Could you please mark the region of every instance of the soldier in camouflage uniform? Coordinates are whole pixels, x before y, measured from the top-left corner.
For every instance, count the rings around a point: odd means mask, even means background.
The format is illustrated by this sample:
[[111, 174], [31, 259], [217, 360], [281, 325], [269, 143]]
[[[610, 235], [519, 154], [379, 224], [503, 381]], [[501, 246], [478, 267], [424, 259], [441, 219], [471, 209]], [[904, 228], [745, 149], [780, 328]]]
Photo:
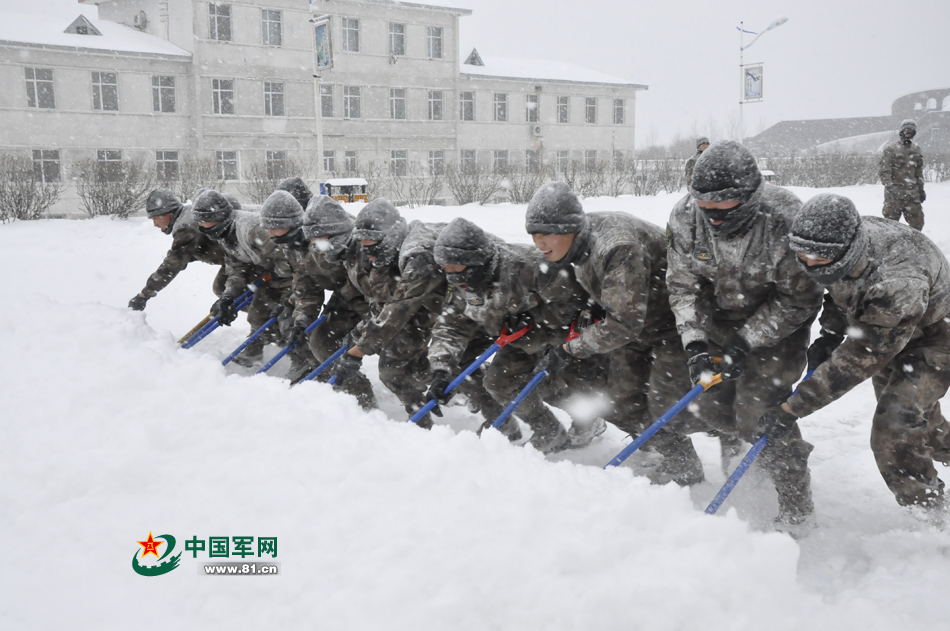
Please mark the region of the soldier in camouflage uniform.
[[899, 132], [899, 140], [888, 144], [882, 152], [879, 171], [880, 179], [885, 188], [885, 199], [882, 212], [885, 218], [899, 221], [902, 214], [910, 226], [918, 231], [922, 230], [924, 223], [922, 204], [926, 199], [923, 176], [923, 158], [919, 146], [912, 141], [917, 132], [915, 121], [907, 119], [902, 122]]
[[[696, 399], [698, 414], [685, 416], [680, 422], [695, 430], [711, 428], [752, 441], [757, 419], [769, 408], [786, 399], [805, 367], [810, 325], [821, 306], [822, 290], [803, 271], [788, 248], [788, 229], [802, 202], [786, 189], [765, 183], [749, 150], [734, 141], [715, 142], [697, 162], [690, 194], [679, 201], [672, 211], [668, 232], [670, 243], [667, 282], [678, 329], [689, 359], [691, 381], [721, 370], [712, 357], [721, 356], [723, 382]], [[812, 448], [796, 429], [783, 444], [769, 446], [760, 458], [779, 492], [779, 523], [802, 523], [813, 511], [807, 458]]]
[[685, 164], [685, 176], [687, 189], [690, 187], [696, 162], [705, 150], [710, 144], [707, 137], [701, 137], [697, 139], [696, 146], [697, 150], [695, 154], [688, 159]]
[[[372, 316], [364, 319], [345, 341], [349, 349], [333, 367], [339, 383], [344, 383], [352, 375], [358, 373], [362, 356], [378, 354], [380, 379], [400, 400], [411, 414], [426, 402], [425, 394], [430, 376], [427, 349], [432, 327], [441, 311], [447, 288], [444, 271], [435, 263], [433, 252], [435, 241], [444, 224], [432, 224], [415, 221], [408, 225], [391, 203], [384, 199], [377, 199], [366, 205], [357, 217], [352, 238], [360, 242], [361, 257], [345, 260], [350, 282], [359, 289], [370, 304]], [[465, 382], [459, 390], [471, 399], [490, 405], [492, 400], [479, 382]], [[418, 423], [424, 427], [431, 427], [430, 414]], [[469, 358], [461, 357], [461, 362], [474, 360], [483, 348]]]
[[313, 197], [312, 192], [303, 180], [299, 177], [287, 177], [279, 183], [276, 190], [281, 191], [285, 191], [291, 194], [301, 207], [303, 209], [307, 209]]
[[149, 277], [143, 290], [131, 299], [128, 306], [132, 309], [138, 311], [144, 310], [147, 301], [155, 296], [171, 282], [193, 260], [221, 266], [213, 283], [213, 293], [219, 297], [223, 291], [227, 277], [224, 266], [224, 252], [217, 243], [200, 233], [193, 216], [191, 206], [183, 206], [174, 194], [166, 189], [156, 189], [149, 194], [146, 203], [146, 213], [155, 226], [173, 237], [172, 245], [158, 269]]
[[[602, 354], [609, 364], [606, 392], [614, 406], [607, 419], [626, 433], [637, 436], [691, 388], [666, 291], [666, 241], [660, 228], [625, 213], [615, 212], [585, 213], [578, 199], [565, 183], [555, 182], [542, 186], [529, 203], [526, 214], [526, 229], [546, 259], [561, 266], [572, 266], [578, 282], [605, 312], [602, 320], [580, 331], [578, 338], [552, 346], [535, 368], [558, 372], [580, 359]], [[650, 446], [664, 456], [663, 462], [649, 475], [656, 484], [674, 481], [683, 486], [703, 481], [702, 466], [688, 436], [669, 427], [661, 430], [650, 441]]]
[[[510, 334], [530, 326], [527, 334], [497, 350], [481, 381], [497, 403], [486, 414], [486, 426], [490, 425], [531, 379], [533, 367], [549, 345], [565, 341], [574, 317], [586, 305], [586, 294], [568, 270], [547, 264], [535, 247], [505, 244], [466, 219], [458, 218], [447, 225], [436, 240], [434, 252], [436, 262], [442, 266], [451, 285], [440, 317], [433, 328], [428, 357], [434, 374], [429, 396], [443, 402], [448, 401], [444, 389], [465, 366], [458, 360], [473, 343], [483, 351], [505, 328]], [[566, 370], [556, 379], [546, 379], [519, 406], [517, 413], [532, 429], [531, 443], [540, 451], [546, 453], [563, 449], [572, 443], [570, 435], [544, 403], [562, 407], [570, 395], [591, 385], [591, 373], [598, 367], [591, 361], [578, 361], [572, 370]], [[514, 442], [522, 435], [512, 416], [500, 428]], [[593, 435], [586, 431], [587, 443]]]
[[[259, 214], [240, 210], [234, 210], [226, 198], [217, 191], [209, 190], [200, 194], [195, 201], [193, 212], [201, 233], [219, 243], [225, 253], [225, 265], [228, 276], [224, 291], [219, 299], [212, 307], [212, 313], [217, 316], [222, 324], [228, 325], [236, 319], [235, 299], [265, 274], [271, 278], [257, 290], [248, 309], [248, 321], [254, 332], [273, 316], [290, 313], [284, 307], [288, 305], [292, 286], [292, 272], [288, 263], [265, 229], [261, 228]], [[278, 327], [272, 327], [247, 347], [234, 361], [240, 365], [251, 366], [260, 360], [265, 344], [282, 342]]]
[[[304, 235], [309, 241], [313, 259], [316, 264], [314, 275], [325, 288], [334, 292], [324, 310], [327, 320], [310, 334], [308, 344], [314, 356], [322, 363], [341, 347], [347, 334], [357, 326], [370, 312], [369, 306], [361, 292], [349, 282], [344, 260], [360, 257], [359, 245], [352, 237], [354, 219], [337, 202], [326, 196], [319, 196], [312, 199], [304, 215], [302, 227]], [[370, 381], [363, 373], [359, 372], [341, 384], [340, 390], [355, 397], [364, 409], [377, 409], [377, 403]], [[299, 340], [311, 314], [304, 304], [298, 301], [294, 316], [296, 322], [293, 333]], [[326, 382], [333, 374], [328, 369], [317, 378]], [[310, 276], [302, 276], [299, 280], [309, 285], [312, 281]], [[298, 286], [295, 276], [295, 295]], [[303, 293], [312, 293], [308, 288]]]
[[825, 406], [871, 377], [878, 403], [872, 420], [871, 447], [881, 474], [900, 505], [940, 506], [944, 487], [933, 465], [934, 460], [950, 465], [950, 426], [941, 414], [939, 402], [950, 386], [950, 268], [945, 257], [932, 241], [916, 231], [884, 219], [861, 217], [850, 200], [839, 195], [821, 194], [806, 203], [791, 226], [790, 245], [809, 276], [828, 289], [821, 318], [822, 334], [809, 349], [809, 369], [816, 368], [812, 377], [798, 386], [798, 391], [780, 407], [767, 412], [759, 422], [759, 433], [780, 441], [799, 419]]

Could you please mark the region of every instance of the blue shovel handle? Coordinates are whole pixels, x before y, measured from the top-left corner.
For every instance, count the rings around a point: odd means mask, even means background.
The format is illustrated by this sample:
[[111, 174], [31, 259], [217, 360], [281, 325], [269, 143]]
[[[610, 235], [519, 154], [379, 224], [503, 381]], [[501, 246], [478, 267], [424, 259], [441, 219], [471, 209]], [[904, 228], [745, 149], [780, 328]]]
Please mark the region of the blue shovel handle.
[[542, 370], [536, 374], [517, 396], [505, 409], [492, 424], [492, 427], [498, 429], [511, 415], [518, 406], [544, 378], [548, 375], [548, 371]]
[[[297, 340], [295, 340], [285, 347], [273, 358], [254, 374], [261, 374], [265, 373], [287, 354], [295, 348], [297, 344]], [[322, 315], [305, 329], [304, 333], [310, 333], [327, 319], [325, 315]]]
[[232, 361], [236, 357], [248, 346], [261, 335], [271, 326], [277, 322], [278, 318], [274, 317], [269, 319], [269, 320], [250, 336], [229, 355], [222, 361], [222, 365], [226, 365]]
[[[502, 347], [497, 343], [493, 343], [489, 348], [451, 382], [445, 389], [445, 393], [449, 393], [458, 387], [496, 352]], [[427, 403], [408, 419], [410, 422], [417, 423], [437, 405], [436, 399], [430, 399]]]
[[348, 348], [348, 345], [344, 345], [319, 366], [298, 383], [302, 383], [314, 379], [346, 352]]

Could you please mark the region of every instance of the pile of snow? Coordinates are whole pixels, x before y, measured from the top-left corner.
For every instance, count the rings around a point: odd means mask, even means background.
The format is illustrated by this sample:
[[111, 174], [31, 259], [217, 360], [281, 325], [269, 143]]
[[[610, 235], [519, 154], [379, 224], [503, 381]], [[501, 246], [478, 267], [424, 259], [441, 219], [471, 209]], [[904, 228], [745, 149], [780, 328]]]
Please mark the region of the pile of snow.
[[[195, 263], [138, 314], [124, 307], [157, 265], [170, 241], [143, 219], [16, 223], [0, 226], [4, 297], [0, 312], [3, 396], [0, 400], [0, 533], [6, 546], [0, 582], [0, 629], [128, 628], [513, 629], [946, 629], [950, 552], [947, 535], [898, 507], [877, 473], [867, 442], [874, 397], [868, 383], [802, 424], [806, 437], [817, 446], [811, 460], [819, 529], [801, 542], [767, 530], [775, 509], [774, 492], [756, 469], [740, 485], [720, 517], [701, 512], [723, 481], [714, 439], [695, 436], [708, 481], [692, 489], [651, 486], [629, 468], [599, 469], [623, 445], [621, 433], [611, 430], [587, 449], [548, 460], [530, 448], [512, 447], [495, 432], [474, 436], [479, 420], [458, 407], [446, 409], [446, 422], [427, 432], [407, 423], [395, 399], [380, 386], [368, 362], [383, 410], [368, 414], [327, 386], [311, 382], [292, 389], [278, 376], [253, 377], [219, 362], [248, 332], [243, 320], [185, 352], [174, 341], [208, 310], [213, 268]], [[150, 532], [185, 539], [218, 536], [277, 537], [281, 576], [220, 578], [197, 575], [207, 553], [183, 554], [179, 569], [154, 579], [135, 575], [130, 559]], [[428, 207], [404, 211], [408, 218], [443, 221], [464, 215], [504, 238], [525, 243], [522, 206]], [[587, 210], [623, 210], [663, 225], [677, 195], [650, 198], [588, 199]], [[927, 230], [947, 252], [950, 185], [928, 185]], [[880, 212], [882, 187], [844, 188], [866, 215]], [[821, 191], [795, 189], [804, 198]]]

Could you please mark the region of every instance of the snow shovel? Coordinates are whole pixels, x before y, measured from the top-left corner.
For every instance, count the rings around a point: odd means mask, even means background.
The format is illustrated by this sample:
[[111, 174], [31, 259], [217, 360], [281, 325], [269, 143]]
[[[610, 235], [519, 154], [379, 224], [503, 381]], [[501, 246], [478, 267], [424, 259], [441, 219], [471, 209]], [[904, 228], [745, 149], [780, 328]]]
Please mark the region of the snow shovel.
[[[190, 338], [201, 332], [208, 327], [210, 323], [215, 317], [211, 312], [208, 315], [176, 343], [181, 345], [186, 344]], [[243, 301], [251, 291], [247, 290], [236, 299], [234, 303], [239, 303]]]
[[[254, 374], [260, 374], [265, 373], [289, 352], [295, 348], [298, 342], [295, 340], [285, 347], [273, 358]], [[309, 334], [327, 319], [327, 315], [321, 315], [310, 325], [303, 332]]]
[[[496, 341], [446, 387], [445, 394], [449, 393], [458, 387], [496, 352], [501, 348], [523, 336], [531, 329], [532, 325], [528, 325], [517, 331], [509, 333], [508, 328], [504, 328]], [[416, 424], [438, 404], [435, 399], [431, 399], [407, 420]]]
[[[658, 431], [670, 421], [691, 402], [698, 396], [713, 386], [722, 382], [721, 373], [712, 376], [708, 382], [700, 381], [682, 398], [609, 462], [605, 465], [604, 469], [610, 466], [618, 466], [622, 463], [654, 435]], [[718, 357], [712, 359], [717, 363], [722, 360]]]
[[[343, 346], [305, 377], [298, 382], [298, 384], [315, 378], [345, 353], [348, 348], [347, 344]], [[331, 380], [331, 385], [335, 384], [335, 375]]]
[[[206, 337], [220, 326], [219, 317], [215, 315], [205, 327], [189, 339], [182, 347], [186, 349], [191, 348]], [[235, 304], [235, 310], [240, 311], [247, 307], [253, 299], [253, 296], [247, 296], [242, 302]]]
[[[767, 444], [767, 436], [763, 436], [758, 439], [720, 490], [705, 510], [705, 514], [714, 515], [718, 510], [757, 457]], [[806, 373], [802, 381], [806, 380], [812, 376], [814, 369]]]
[[251, 335], [229, 355], [222, 361], [222, 365], [226, 366], [229, 363], [243, 351], [248, 346], [265, 332], [269, 327], [278, 322], [278, 317], [273, 317], [268, 320], [256, 331]]

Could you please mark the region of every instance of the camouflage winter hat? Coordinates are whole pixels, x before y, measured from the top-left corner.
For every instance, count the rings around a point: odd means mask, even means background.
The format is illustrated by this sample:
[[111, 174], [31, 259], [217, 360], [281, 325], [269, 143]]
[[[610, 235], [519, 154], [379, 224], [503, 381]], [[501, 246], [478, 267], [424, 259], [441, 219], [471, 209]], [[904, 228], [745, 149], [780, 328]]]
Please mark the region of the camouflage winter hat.
[[374, 267], [383, 267], [393, 264], [396, 260], [400, 250], [409, 230], [406, 220], [402, 217], [397, 209], [387, 200], [381, 198], [372, 201], [361, 210], [356, 219], [353, 234], [355, 240], [376, 241], [375, 245], [360, 247]]
[[585, 215], [582, 205], [570, 187], [565, 182], [551, 182], [540, 187], [530, 201], [526, 210], [525, 225], [528, 234], [572, 234], [580, 232], [585, 222]]
[[747, 202], [762, 183], [762, 177], [754, 157], [747, 148], [735, 141], [720, 141], [707, 148], [697, 160], [689, 192], [694, 200], [718, 202], [731, 201]]
[[355, 224], [352, 218], [339, 203], [327, 196], [321, 195], [312, 198], [303, 217], [303, 228], [305, 236], [310, 239], [318, 237], [330, 237], [351, 232], [354, 228]]
[[154, 189], [148, 196], [146, 203], [146, 215], [151, 219], [163, 215], [179, 211], [182, 207], [180, 202], [176, 196], [169, 190], [165, 189]]
[[196, 222], [200, 223], [221, 222], [231, 217], [233, 209], [228, 200], [220, 193], [214, 190], [205, 190], [196, 199], [193, 206], [193, 214]]
[[805, 203], [795, 216], [789, 236], [789, 246], [792, 251], [812, 257], [831, 259], [832, 263], [810, 266], [799, 260], [807, 274], [820, 284], [828, 285], [838, 281], [851, 271], [867, 251], [868, 237], [860, 215], [850, 199], [836, 194], [819, 194]]
[[916, 135], [917, 127], [915, 121], [911, 119], [906, 119], [901, 122], [901, 124], [899, 129], [899, 133], [902, 134], [907, 129], [913, 130]]
[[709, 145], [710, 143], [709, 139], [707, 137], [703, 136], [698, 138], [696, 144], [696, 148], [698, 149], [704, 144]]
[[229, 202], [234, 210], [241, 210], [242, 206], [240, 202], [236, 196], [230, 193], [225, 193], [224, 196]]
[[436, 240], [434, 248], [434, 257], [437, 264], [445, 265], [481, 266], [491, 262], [496, 252], [495, 244], [487, 233], [473, 222], [463, 218], [456, 218], [443, 229]]
[[277, 190], [266, 199], [260, 211], [260, 226], [267, 230], [274, 230], [283, 229], [292, 230], [303, 225], [303, 209], [292, 194], [284, 190]]
[[280, 182], [276, 190], [281, 190], [290, 193], [297, 201], [302, 208], [306, 209], [313, 195], [311, 191], [304, 181], [299, 177], [289, 177]]

